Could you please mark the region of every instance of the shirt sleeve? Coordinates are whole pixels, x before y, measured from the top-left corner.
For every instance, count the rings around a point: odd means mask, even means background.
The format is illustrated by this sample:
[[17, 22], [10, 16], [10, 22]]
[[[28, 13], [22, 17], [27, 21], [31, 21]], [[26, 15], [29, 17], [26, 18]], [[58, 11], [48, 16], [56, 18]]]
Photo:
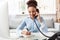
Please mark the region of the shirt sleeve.
[[23, 30], [26, 25], [25, 20], [23, 20], [19, 26], [18, 26], [16, 30], [18, 31], [16, 31], [18, 36], [22, 35], [21, 34], [22, 29]]
[[48, 32], [48, 28], [46, 24], [46, 23], [42, 17], [42, 22], [41, 24], [40, 22], [41, 26], [40, 28], [43, 33], [44, 33]]

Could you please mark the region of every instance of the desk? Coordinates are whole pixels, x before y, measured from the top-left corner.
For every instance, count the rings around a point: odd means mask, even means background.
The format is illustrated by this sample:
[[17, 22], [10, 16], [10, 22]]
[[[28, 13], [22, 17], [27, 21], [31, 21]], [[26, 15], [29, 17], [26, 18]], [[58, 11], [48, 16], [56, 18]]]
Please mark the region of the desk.
[[[39, 33], [41, 32], [37, 33], [32, 33], [32, 35], [31, 36], [27, 38], [27, 37], [22, 38], [18, 38], [18, 36], [15, 32], [11, 32], [13, 33], [10, 33], [10, 37], [13, 38], [15, 38], [17, 40], [32, 40], [37, 39], [41, 40], [47, 38], [45, 37], [41, 34]], [[49, 32], [45, 35], [51, 36], [56, 33], [52, 32]]]
[[[48, 38], [39, 33], [32, 33], [32, 35], [28, 37], [17, 38], [19, 39], [16, 40], [41, 40], [46, 39]], [[52, 33], [51, 32], [51, 34], [52, 34]]]

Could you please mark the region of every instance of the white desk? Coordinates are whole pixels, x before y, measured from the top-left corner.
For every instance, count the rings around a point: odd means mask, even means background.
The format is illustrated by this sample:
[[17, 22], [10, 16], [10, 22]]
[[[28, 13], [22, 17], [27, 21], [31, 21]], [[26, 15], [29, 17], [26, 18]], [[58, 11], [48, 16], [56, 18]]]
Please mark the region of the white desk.
[[[16, 40], [38, 40], [36, 39], [41, 40], [48, 38], [39, 33], [32, 33], [32, 35], [28, 37], [19, 38]], [[51, 32], [50, 35], [52, 34]]]
[[[32, 40], [37, 39], [41, 40], [47, 38], [42, 35], [43, 34], [37, 33], [32, 33], [32, 35], [28, 38], [24, 37], [26, 38], [18, 38], [17, 34], [15, 33], [17, 32], [11, 32], [10, 35], [11, 38], [15, 38], [15, 40]], [[49, 32], [45, 35], [51, 36], [55, 33], [52, 32]]]

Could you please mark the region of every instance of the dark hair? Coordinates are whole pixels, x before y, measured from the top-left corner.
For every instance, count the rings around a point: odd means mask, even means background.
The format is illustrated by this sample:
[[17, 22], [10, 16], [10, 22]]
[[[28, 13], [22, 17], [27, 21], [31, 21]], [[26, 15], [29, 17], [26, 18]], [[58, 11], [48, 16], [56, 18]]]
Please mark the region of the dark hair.
[[29, 0], [27, 3], [28, 7], [32, 7], [31, 6], [36, 8], [37, 4], [37, 1], [35, 0]]
[[37, 9], [36, 10], [39, 14], [39, 9]]

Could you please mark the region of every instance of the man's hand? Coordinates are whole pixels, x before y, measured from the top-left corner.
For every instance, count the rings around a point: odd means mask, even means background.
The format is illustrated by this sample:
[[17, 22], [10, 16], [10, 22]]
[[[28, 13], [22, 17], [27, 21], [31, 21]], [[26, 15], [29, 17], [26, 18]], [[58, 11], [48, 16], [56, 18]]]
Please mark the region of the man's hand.
[[20, 33], [26, 35], [31, 35], [31, 32], [29, 32], [25, 29]]

